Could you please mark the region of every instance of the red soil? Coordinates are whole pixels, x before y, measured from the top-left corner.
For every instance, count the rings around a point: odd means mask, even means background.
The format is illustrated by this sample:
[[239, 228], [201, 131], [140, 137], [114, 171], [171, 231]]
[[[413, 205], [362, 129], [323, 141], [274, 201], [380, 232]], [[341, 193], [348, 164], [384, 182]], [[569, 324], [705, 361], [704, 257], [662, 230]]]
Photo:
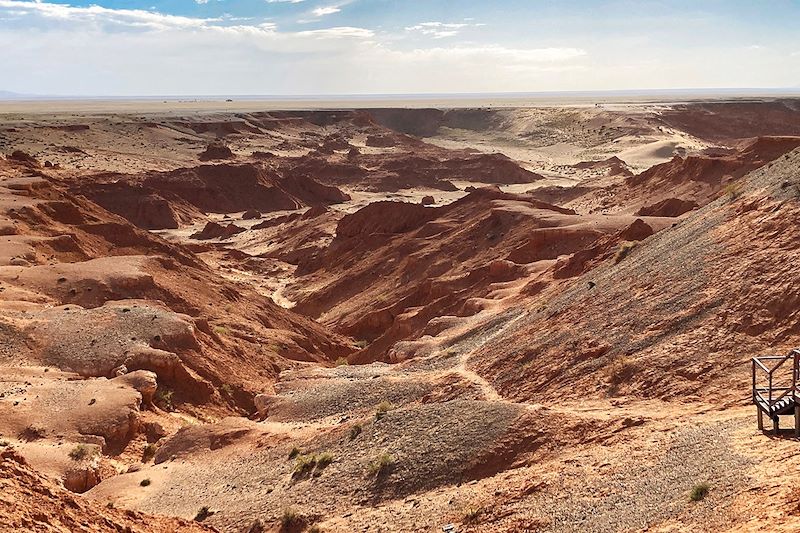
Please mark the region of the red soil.
[[[319, 316], [342, 332], [372, 343], [354, 361], [391, 357], [386, 350], [399, 340], [418, 337], [432, 318], [445, 315], [470, 316], [481, 310], [478, 299], [487, 298], [510, 282], [518, 281], [520, 288], [535, 278], [547, 283], [548, 276], [541, 273], [558, 258], [584, 249], [607, 233], [613, 233], [633, 223], [631, 217], [607, 218], [585, 217], [529, 197], [504, 193], [490, 189], [479, 189], [460, 200], [442, 207], [430, 208], [415, 204], [392, 202], [374, 203], [340, 220], [331, 245], [311, 260], [299, 262], [298, 273], [305, 276], [296, 284], [297, 310], [315, 317]], [[312, 291], [302, 287], [319, 287]]]
[[218, 142], [209, 144], [205, 150], [199, 154], [198, 158], [202, 161], [233, 159], [235, 156], [228, 146]]
[[628, 177], [633, 175], [633, 173], [624, 161], [613, 155], [612, 157], [601, 161], [594, 161], [582, 162], [572, 165], [574, 168], [579, 169], [605, 170], [608, 176], [617, 176], [619, 175]]
[[81, 179], [70, 188], [73, 192], [83, 195], [109, 210], [122, 216], [139, 226], [148, 229], [176, 228], [179, 223], [186, 223], [202, 217], [204, 212], [226, 213], [251, 210], [266, 212], [299, 208], [303, 206], [324, 205], [345, 201], [350, 197], [334, 187], [323, 185], [308, 176], [279, 177], [259, 164], [239, 164], [205, 165], [163, 173], [152, 172], [140, 175], [103, 174]]
[[134, 533], [209, 532], [214, 530], [193, 521], [148, 515], [133, 511], [118, 510], [95, 501], [84, 499], [76, 496], [42, 475], [28, 465], [23, 457], [11, 450], [0, 450], [0, 531], [127, 531]]
[[777, 100], [772, 102], [703, 103], [680, 105], [661, 113], [661, 118], [665, 124], [709, 141], [727, 144], [735, 144], [742, 139], [763, 136], [800, 136], [800, 107], [797, 100]]
[[226, 239], [245, 231], [245, 228], [239, 227], [232, 223], [225, 226], [212, 221], [207, 223], [201, 231], [191, 235], [191, 238], [199, 240], [220, 239]]
[[572, 201], [569, 205], [591, 205], [593, 211], [628, 212], [652, 216], [679, 216], [698, 206], [704, 205], [723, 194], [735, 194], [737, 189], [736, 181], [749, 172], [779, 158], [800, 145], [800, 137], [761, 137], [740, 142], [734, 151], [721, 151], [711, 154], [695, 154], [684, 157], [677, 156], [668, 162], [656, 165], [641, 173], [627, 178], [622, 184], [606, 188], [594, 189]]
[[[202, 398], [205, 402], [215, 386], [233, 382], [240, 393], [235, 403], [247, 407], [262, 386], [264, 375], [275, 375], [292, 360], [330, 360], [350, 352], [349, 342], [326, 331], [318, 324], [283, 310], [248, 287], [225, 280], [185, 248], [171, 244], [152, 234], [140, 230], [85, 199], [72, 196], [51, 180], [23, 181], [18, 178], [6, 178], [1, 211], [13, 227], [14, 234], [0, 250], [0, 264], [40, 265], [28, 268], [12, 267], [25, 272], [4, 276], [12, 286], [24, 284], [20, 289], [4, 291], [3, 299], [72, 306], [77, 315], [40, 310], [28, 315], [71, 337], [69, 342], [54, 345], [48, 363], [74, 369], [77, 358], [96, 351], [100, 359], [111, 357], [120, 364], [134, 355], [140, 363], [152, 360], [152, 369], [188, 395], [186, 399]], [[108, 302], [127, 299], [157, 300], [166, 324], [188, 322], [187, 331], [174, 339], [154, 324], [143, 330], [135, 323], [135, 312], [122, 313], [103, 306]], [[131, 331], [138, 340], [121, 342], [113, 348], [92, 340], [93, 331], [78, 327], [81, 320], [94, 320], [99, 326], [106, 315], [111, 322], [103, 326], [107, 335], [129, 338]], [[4, 176], [18, 176], [24, 168], [5, 163], [1, 171]], [[43, 337], [44, 349], [57, 337], [52, 335]], [[168, 369], [156, 360], [173, 360]], [[139, 303], [142, 313], [153, 305]], [[137, 303], [115, 307], [137, 308]], [[107, 368], [96, 375], [107, 375]]]

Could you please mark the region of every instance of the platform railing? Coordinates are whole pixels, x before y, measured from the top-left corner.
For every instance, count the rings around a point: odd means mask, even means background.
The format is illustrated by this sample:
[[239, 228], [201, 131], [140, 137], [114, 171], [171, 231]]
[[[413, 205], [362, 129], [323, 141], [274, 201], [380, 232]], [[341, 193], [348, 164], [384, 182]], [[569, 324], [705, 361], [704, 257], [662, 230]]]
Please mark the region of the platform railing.
[[[759, 414], [759, 429], [763, 429], [762, 411], [767, 413], [773, 420], [777, 431], [778, 425], [778, 417], [771, 409], [777, 404], [788, 397], [792, 399], [796, 406], [800, 399], [800, 390], [797, 389], [800, 376], [800, 349], [794, 349], [784, 356], [774, 355], [753, 357], [751, 365], [752, 391], [752, 402], [758, 406]], [[785, 375], [779, 371], [785, 370], [787, 361], [791, 361], [791, 382], [786, 386]], [[766, 387], [759, 385], [766, 377]], [[795, 423], [800, 432], [800, 419]], [[776, 386], [776, 379], [780, 380], [780, 384]]]

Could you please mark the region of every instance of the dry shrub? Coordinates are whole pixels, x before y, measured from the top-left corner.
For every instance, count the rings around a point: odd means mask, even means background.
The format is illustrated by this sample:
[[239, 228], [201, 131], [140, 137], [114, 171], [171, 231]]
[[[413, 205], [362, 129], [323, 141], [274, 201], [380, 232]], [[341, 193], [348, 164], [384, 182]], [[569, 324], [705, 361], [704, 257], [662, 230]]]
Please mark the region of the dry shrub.
[[615, 388], [621, 384], [629, 380], [637, 370], [637, 365], [635, 361], [628, 357], [620, 357], [613, 360], [606, 368], [606, 379], [611, 386]]
[[621, 243], [614, 257], [615, 264], [617, 264], [627, 257], [636, 245], [636, 242], [630, 242], [626, 241], [626, 242]]

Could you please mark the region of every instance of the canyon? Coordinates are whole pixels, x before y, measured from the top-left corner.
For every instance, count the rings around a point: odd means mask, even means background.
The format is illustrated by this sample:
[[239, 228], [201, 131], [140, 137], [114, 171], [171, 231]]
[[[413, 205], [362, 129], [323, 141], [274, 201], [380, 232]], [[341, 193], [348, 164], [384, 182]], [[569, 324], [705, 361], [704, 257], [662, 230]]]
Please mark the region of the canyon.
[[768, 353], [783, 355], [800, 344], [800, 274], [794, 266], [800, 241], [800, 100], [765, 98], [676, 102], [620, 102], [521, 107], [378, 108], [278, 110], [232, 109], [79, 111], [13, 110], [0, 115], [0, 504], [0, 531], [443, 531], [794, 531], [800, 528], [799, 458], [795, 439], [759, 432], [751, 399], [750, 358]]

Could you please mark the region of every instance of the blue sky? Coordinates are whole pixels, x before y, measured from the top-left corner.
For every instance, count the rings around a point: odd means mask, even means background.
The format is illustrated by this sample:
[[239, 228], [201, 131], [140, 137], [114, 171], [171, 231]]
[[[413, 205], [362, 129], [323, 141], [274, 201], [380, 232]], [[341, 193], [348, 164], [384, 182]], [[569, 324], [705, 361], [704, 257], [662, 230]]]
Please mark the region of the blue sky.
[[737, 0], [572, 0], [132, 0], [59, 1], [0, 0], [0, 90], [40, 94], [85, 95], [179, 95], [241, 94], [284, 95], [515, 92], [698, 88], [777, 88], [800, 87], [800, 0], [741, 1]]

